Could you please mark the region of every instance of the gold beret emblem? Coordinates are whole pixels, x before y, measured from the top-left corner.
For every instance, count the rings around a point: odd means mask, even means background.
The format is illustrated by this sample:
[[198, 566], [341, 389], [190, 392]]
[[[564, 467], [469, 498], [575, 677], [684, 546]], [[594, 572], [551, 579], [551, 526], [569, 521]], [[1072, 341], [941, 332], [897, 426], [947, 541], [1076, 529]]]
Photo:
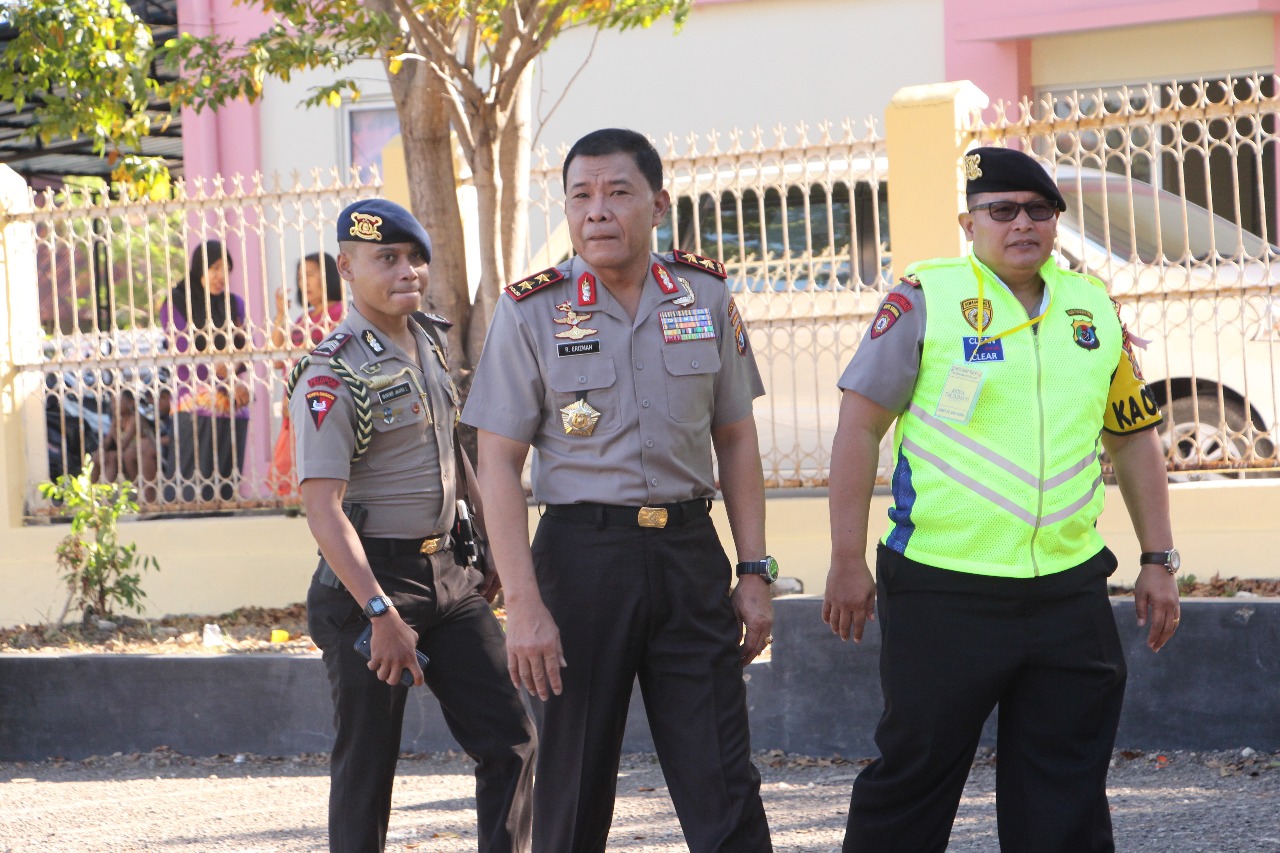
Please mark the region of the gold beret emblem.
[[383, 221], [382, 217], [364, 213], [352, 213], [351, 217], [353, 224], [350, 230], [351, 236], [365, 240], [374, 240], [381, 241], [382, 237], [381, 233], [377, 230]]
[[966, 180], [974, 180], [981, 177], [983, 174], [980, 163], [981, 154], [974, 154], [966, 155], [964, 159], [965, 171]]

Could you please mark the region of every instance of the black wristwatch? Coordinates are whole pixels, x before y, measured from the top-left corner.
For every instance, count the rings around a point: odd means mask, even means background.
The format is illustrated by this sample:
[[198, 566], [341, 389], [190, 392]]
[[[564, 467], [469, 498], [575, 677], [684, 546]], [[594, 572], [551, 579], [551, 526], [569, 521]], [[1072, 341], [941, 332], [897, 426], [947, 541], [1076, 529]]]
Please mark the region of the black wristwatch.
[[1166, 551], [1144, 552], [1140, 554], [1140, 565], [1152, 564], [1164, 566], [1170, 574], [1176, 574], [1180, 567], [1180, 555], [1177, 549], [1170, 549]]
[[745, 575], [758, 575], [764, 578], [768, 584], [773, 584], [779, 577], [779, 567], [777, 561], [771, 556], [767, 556], [761, 560], [740, 562], [736, 565], [736, 573], [739, 578]]
[[370, 598], [363, 610], [364, 616], [370, 619], [385, 615], [394, 604], [390, 598], [384, 595], [380, 595]]

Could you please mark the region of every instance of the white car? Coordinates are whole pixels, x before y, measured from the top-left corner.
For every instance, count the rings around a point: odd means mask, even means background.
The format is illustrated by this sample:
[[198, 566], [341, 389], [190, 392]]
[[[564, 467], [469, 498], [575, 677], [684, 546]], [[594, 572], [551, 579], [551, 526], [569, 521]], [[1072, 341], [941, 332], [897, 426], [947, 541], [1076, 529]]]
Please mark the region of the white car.
[[1162, 434], [1171, 452], [1174, 479], [1194, 480], [1214, 476], [1245, 476], [1248, 471], [1275, 470], [1280, 372], [1276, 343], [1280, 335], [1280, 250], [1226, 219], [1171, 193], [1119, 174], [1061, 167], [1056, 177], [1069, 207], [1058, 224], [1060, 261], [1105, 280], [1132, 334], [1151, 342], [1138, 356], [1145, 376], [1166, 418]]

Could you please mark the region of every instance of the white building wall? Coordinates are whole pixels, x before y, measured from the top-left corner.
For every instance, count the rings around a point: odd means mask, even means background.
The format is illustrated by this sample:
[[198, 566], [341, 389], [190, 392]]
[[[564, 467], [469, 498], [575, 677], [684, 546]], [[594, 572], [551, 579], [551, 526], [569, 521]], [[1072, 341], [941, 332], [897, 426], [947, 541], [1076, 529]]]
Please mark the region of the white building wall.
[[[622, 33], [575, 30], [563, 34], [537, 62], [533, 100], [534, 130], [538, 143], [553, 149], [601, 126], [628, 126], [658, 139], [739, 127], [832, 123], [848, 118], [880, 117], [893, 93], [900, 87], [943, 80], [942, 0], [742, 0], [698, 5], [678, 35], [668, 20], [647, 29]], [[325, 71], [297, 75], [291, 83], [266, 82], [262, 129], [263, 170], [267, 173], [346, 165], [347, 111], [391, 104], [381, 64], [370, 59], [353, 70], [365, 88], [362, 101], [339, 109], [298, 107], [312, 86], [330, 77]]]

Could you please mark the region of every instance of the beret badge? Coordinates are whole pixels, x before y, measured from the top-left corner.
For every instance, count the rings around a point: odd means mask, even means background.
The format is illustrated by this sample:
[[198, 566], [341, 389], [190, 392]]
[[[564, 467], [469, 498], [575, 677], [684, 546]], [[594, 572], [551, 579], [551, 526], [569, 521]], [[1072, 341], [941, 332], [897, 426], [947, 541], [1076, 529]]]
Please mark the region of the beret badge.
[[983, 173], [981, 167], [981, 154], [974, 154], [966, 155], [964, 159], [965, 173], [966, 180], [973, 180], [982, 177]]
[[351, 236], [364, 240], [372, 240], [381, 241], [382, 236], [378, 229], [383, 221], [382, 217], [365, 213], [351, 213], [351, 219], [353, 224], [350, 230]]

